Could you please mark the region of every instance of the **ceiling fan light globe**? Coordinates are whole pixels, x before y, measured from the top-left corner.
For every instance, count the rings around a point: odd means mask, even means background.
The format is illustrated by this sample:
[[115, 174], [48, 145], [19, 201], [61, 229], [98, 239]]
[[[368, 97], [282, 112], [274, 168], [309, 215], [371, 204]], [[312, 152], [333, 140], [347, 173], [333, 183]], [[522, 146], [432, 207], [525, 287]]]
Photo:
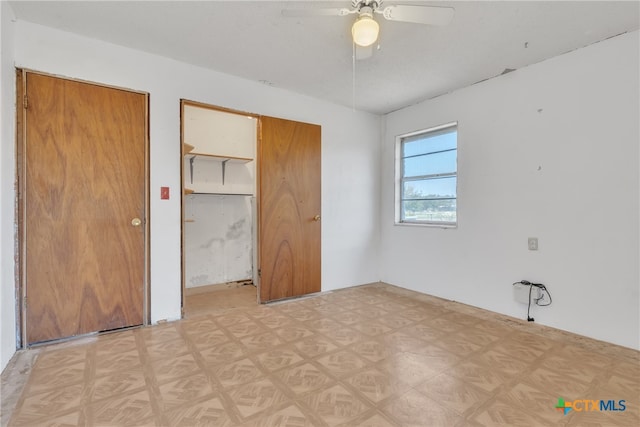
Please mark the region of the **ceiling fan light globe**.
[[366, 16], [362, 16], [352, 25], [352, 35], [354, 43], [360, 46], [365, 47], [372, 45], [377, 40], [379, 32], [379, 25], [373, 18]]

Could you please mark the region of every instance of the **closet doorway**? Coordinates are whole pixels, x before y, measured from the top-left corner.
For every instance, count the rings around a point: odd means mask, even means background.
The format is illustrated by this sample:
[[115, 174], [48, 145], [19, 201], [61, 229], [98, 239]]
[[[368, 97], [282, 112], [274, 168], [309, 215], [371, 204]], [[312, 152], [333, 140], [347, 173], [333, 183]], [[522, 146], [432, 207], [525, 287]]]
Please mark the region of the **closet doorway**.
[[182, 99], [181, 103], [182, 167], [183, 186], [182, 201], [182, 225], [183, 317], [190, 317], [213, 310], [240, 307], [311, 294], [321, 291], [321, 127], [317, 125], [234, 111]]
[[183, 100], [181, 108], [182, 112], [183, 244], [183, 316], [190, 317], [218, 309], [234, 308], [257, 304], [256, 279], [257, 238], [256, 227], [256, 150], [258, 130], [258, 121], [256, 117]]

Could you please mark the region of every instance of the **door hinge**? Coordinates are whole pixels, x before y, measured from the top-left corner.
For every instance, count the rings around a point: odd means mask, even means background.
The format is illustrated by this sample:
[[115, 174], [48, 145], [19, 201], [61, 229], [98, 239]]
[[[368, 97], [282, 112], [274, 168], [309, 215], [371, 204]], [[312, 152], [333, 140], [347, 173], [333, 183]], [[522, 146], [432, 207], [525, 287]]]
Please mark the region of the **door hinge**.
[[25, 311], [26, 313], [27, 307], [27, 298], [28, 297], [24, 296], [22, 301], [22, 305], [23, 311]]
[[28, 99], [27, 95], [24, 95], [23, 98], [23, 108], [26, 109], [28, 108]]
[[258, 277], [261, 277], [261, 269], [258, 269]]

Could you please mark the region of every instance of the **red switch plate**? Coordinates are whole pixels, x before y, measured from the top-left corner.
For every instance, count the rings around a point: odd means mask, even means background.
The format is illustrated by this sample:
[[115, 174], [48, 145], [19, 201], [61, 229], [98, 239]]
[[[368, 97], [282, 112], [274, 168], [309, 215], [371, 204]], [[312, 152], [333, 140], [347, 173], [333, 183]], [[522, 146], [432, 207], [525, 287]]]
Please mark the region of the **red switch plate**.
[[161, 187], [161, 199], [164, 200], [168, 200], [170, 197], [169, 187]]

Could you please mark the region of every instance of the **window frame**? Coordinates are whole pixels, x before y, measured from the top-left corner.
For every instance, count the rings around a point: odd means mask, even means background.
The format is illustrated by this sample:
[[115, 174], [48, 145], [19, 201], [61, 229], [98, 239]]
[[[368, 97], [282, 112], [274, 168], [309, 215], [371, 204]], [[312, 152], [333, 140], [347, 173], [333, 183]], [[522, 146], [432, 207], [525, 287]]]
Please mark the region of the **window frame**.
[[[457, 228], [458, 224], [458, 160], [457, 156], [458, 148], [458, 122], [456, 121], [396, 136], [395, 143], [395, 225], [428, 227], [447, 228]], [[456, 192], [455, 196], [456, 206], [456, 221], [410, 220], [402, 219], [402, 198], [404, 183], [421, 179], [439, 179], [449, 177], [456, 177]], [[406, 139], [419, 135], [426, 135], [444, 131], [451, 128], [456, 131], [456, 168], [455, 173], [448, 172], [444, 173], [427, 174], [419, 176], [406, 180], [404, 176], [404, 143]], [[435, 154], [443, 151], [428, 154]]]

